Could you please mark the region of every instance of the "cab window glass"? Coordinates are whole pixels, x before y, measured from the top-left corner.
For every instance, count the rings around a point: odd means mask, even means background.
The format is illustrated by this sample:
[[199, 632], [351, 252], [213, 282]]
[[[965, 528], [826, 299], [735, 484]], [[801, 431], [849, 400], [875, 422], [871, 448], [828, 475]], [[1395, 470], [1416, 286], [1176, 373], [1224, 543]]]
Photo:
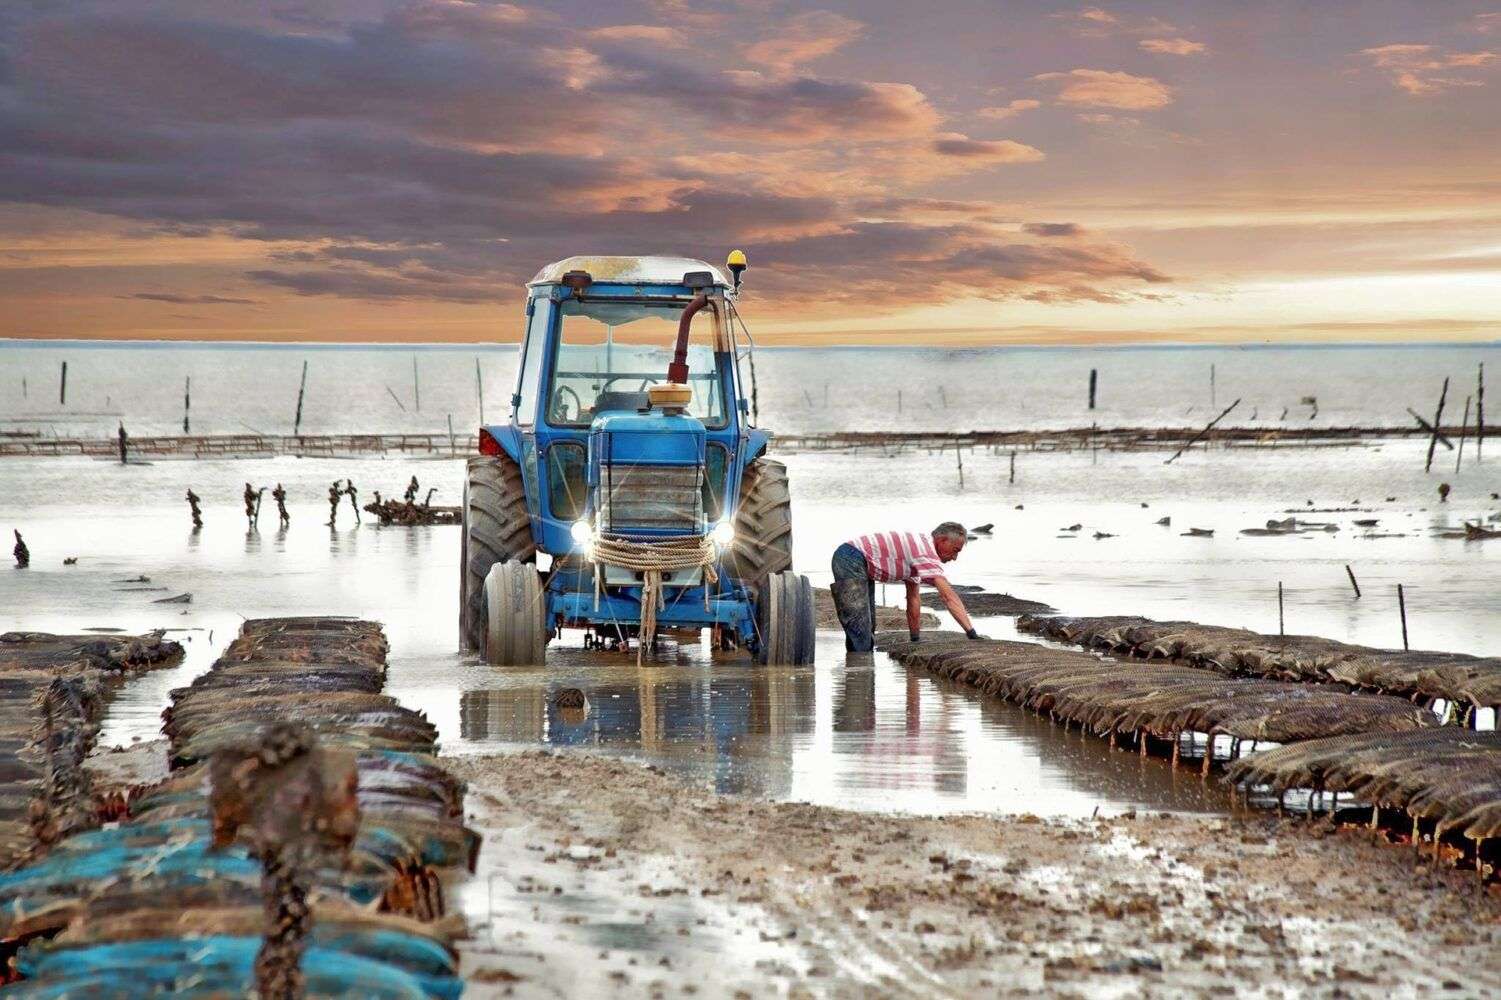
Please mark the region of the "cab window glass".
[[586, 505], [585, 447], [576, 443], [557, 443], [548, 448], [547, 470], [548, 474], [549, 506], [553, 518], [571, 522], [584, 516]]
[[535, 422], [535, 417], [541, 368], [544, 361], [548, 319], [551, 311], [547, 299], [534, 300], [534, 312], [529, 318], [517, 391], [519, 399], [516, 416], [517, 424], [528, 426]]
[[[648, 407], [648, 388], [665, 382], [684, 303], [580, 302], [570, 299], [559, 304], [560, 320], [558, 344], [548, 400], [547, 422], [555, 426], [586, 427], [604, 412], [641, 411]], [[721, 360], [712, 347], [714, 317], [705, 311], [696, 322], [687, 354], [691, 400], [685, 411], [712, 429], [726, 426], [728, 419], [722, 381]]]

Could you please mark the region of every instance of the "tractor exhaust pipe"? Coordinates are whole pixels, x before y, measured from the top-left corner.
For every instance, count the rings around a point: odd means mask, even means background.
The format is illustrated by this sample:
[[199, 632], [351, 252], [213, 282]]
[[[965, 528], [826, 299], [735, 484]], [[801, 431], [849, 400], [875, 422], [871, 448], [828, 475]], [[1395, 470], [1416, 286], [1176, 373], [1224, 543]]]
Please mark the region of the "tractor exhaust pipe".
[[667, 383], [686, 384], [688, 379], [687, 350], [692, 320], [697, 313], [710, 304], [706, 294], [699, 292], [685, 308], [680, 319], [673, 359], [667, 369]]

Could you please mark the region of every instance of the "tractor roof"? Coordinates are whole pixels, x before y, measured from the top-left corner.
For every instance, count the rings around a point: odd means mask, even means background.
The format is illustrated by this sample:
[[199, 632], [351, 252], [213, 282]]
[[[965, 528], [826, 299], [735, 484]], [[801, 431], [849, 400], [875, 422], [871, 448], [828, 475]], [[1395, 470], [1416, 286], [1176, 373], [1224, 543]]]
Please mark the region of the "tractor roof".
[[716, 284], [728, 288], [730, 283], [721, 269], [702, 260], [673, 256], [594, 256], [582, 255], [567, 258], [543, 267], [528, 284], [530, 286], [559, 283], [567, 272], [576, 270], [587, 271], [595, 282], [633, 284], [682, 285], [685, 273], [707, 271], [713, 274]]

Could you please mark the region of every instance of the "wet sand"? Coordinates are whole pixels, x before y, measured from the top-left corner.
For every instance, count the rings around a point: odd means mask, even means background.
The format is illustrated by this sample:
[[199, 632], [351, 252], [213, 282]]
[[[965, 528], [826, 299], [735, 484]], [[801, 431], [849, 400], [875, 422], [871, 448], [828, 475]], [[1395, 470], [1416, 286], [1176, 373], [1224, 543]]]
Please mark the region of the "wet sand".
[[1318, 827], [1310, 838], [1301, 821], [1141, 813], [1098, 819], [885, 815], [716, 795], [684, 784], [656, 769], [591, 754], [530, 752], [451, 758], [445, 763], [470, 782], [471, 822], [488, 833], [481, 873], [461, 894], [475, 931], [462, 959], [471, 996], [1049, 996], [1480, 997], [1501, 978], [1501, 900], [1480, 898], [1471, 875], [1414, 867], [1410, 849], [1373, 843], [1365, 832]]

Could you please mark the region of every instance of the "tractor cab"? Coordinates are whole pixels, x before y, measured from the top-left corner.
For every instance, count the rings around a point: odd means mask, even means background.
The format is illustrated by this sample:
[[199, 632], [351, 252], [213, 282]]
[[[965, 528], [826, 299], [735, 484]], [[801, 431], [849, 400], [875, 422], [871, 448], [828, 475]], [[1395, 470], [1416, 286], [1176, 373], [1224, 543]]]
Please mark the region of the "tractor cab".
[[[572, 257], [544, 267], [527, 286], [526, 329], [509, 423], [480, 429], [480, 458], [471, 460], [465, 500], [460, 612], [462, 640], [496, 662], [540, 661], [544, 643], [568, 628], [581, 628], [588, 645], [652, 644], [659, 630], [711, 629], [721, 645], [746, 647], [766, 663], [811, 660], [812, 606], [806, 580], [790, 576], [791, 514], [784, 467], [763, 455], [771, 435], [751, 427], [753, 391], [742, 380], [751, 345], [735, 309], [745, 258], [736, 252], [728, 265], [733, 278], [703, 261], [671, 257]], [[488, 593], [503, 584], [517, 602], [534, 589], [541, 613], [534, 627], [530, 610], [509, 615]], [[771, 641], [784, 619], [806, 626], [804, 640]], [[540, 572], [537, 554], [551, 557]]]

